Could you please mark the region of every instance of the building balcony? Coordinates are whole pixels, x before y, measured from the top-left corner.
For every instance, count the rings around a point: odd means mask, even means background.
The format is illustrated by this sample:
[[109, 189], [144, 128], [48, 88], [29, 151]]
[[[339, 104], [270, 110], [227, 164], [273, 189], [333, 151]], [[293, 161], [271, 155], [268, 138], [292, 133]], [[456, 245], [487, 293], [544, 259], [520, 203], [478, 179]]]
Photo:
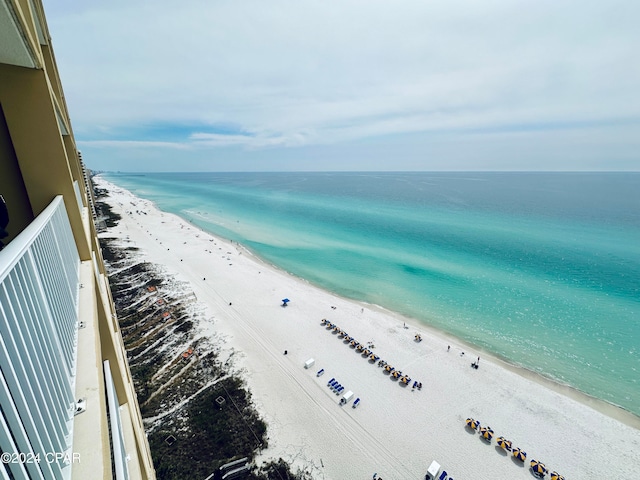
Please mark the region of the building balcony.
[[[101, 336], [99, 317], [108, 318], [110, 298], [94, 259], [81, 262], [62, 196], [58, 196], [31, 223], [0, 252], [0, 447], [3, 461], [0, 465], [0, 477], [20, 479], [143, 478], [136, 451], [136, 429], [139, 442], [140, 433], [126, 401], [131, 390], [126, 363], [117, 347], [117, 321], [106, 322], [108, 335]], [[112, 351], [107, 347], [115, 341], [116, 347]], [[128, 421], [122, 424], [121, 412]]]

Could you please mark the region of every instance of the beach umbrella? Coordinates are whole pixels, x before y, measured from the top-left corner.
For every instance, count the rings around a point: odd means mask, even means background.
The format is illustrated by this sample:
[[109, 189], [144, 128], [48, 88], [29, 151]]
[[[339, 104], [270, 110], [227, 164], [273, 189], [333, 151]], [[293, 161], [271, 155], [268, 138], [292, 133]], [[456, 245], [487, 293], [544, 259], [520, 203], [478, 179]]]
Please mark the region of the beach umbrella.
[[290, 299], [286, 298], [282, 300], [283, 304], [286, 304], [290, 302]]
[[558, 473], [554, 471], [554, 472], [551, 473], [551, 480], [565, 480], [564, 476], [563, 476]]
[[512, 441], [507, 440], [503, 437], [499, 437], [497, 440], [497, 444], [502, 448], [509, 451], [511, 450]]
[[491, 441], [494, 431], [489, 427], [484, 427], [480, 429], [480, 433], [483, 438], [489, 441]]
[[526, 460], [526, 452], [525, 452], [519, 448], [515, 447], [512, 452], [514, 457], [519, 460], [523, 462]]
[[466, 421], [466, 425], [470, 427], [471, 429], [476, 430], [477, 430], [480, 425], [480, 422], [472, 418], [468, 418]]
[[535, 475], [540, 476], [544, 476], [547, 471], [547, 470], [544, 464], [536, 460], [532, 459], [530, 463], [531, 470], [532, 470]]

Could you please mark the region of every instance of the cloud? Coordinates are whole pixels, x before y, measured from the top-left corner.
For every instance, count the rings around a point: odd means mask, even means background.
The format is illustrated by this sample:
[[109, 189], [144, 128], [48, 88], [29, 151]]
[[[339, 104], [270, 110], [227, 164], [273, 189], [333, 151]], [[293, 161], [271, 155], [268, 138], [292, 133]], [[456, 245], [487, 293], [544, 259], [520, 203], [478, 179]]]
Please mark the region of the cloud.
[[[327, 145], [395, 135], [444, 132], [495, 131], [511, 129], [553, 130], [640, 120], [640, 64], [634, 60], [640, 39], [634, 20], [640, 13], [640, 3], [614, 0], [607, 2], [516, 2], [501, 0], [439, 2], [424, 0], [345, 0], [338, 2], [303, 0], [187, 0], [183, 2], [120, 0], [112, 2], [87, 2], [75, 9], [66, 1], [46, 5], [50, 29], [76, 136], [85, 143], [106, 149], [104, 141], [163, 142], [161, 134], [170, 138], [167, 148], [235, 148], [251, 150]], [[142, 126], [165, 125], [166, 129], [151, 138]], [[220, 125], [234, 126], [221, 132]], [[136, 149], [145, 143], [130, 143]]]
[[184, 149], [190, 148], [187, 144], [172, 142], [148, 141], [120, 140], [81, 140], [77, 143], [82, 147], [103, 148], [137, 149], [141, 148]]

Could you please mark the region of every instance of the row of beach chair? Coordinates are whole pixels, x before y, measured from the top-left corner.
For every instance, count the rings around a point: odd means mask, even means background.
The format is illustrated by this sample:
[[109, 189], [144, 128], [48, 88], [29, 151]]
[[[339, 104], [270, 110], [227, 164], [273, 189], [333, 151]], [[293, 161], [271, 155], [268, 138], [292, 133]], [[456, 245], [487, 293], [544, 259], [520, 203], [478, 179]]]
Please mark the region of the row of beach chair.
[[[348, 344], [364, 357], [367, 357], [370, 362], [373, 363], [378, 362], [378, 367], [383, 367], [385, 372], [389, 373], [391, 378], [398, 379], [400, 384], [407, 385], [411, 384], [412, 378], [396, 369], [383, 360], [381, 360], [379, 355], [375, 354], [372, 350], [375, 346], [369, 342], [366, 346], [347, 334], [348, 333], [336, 325], [326, 319], [322, 319], [320, 324], [329, 330], [338, 335], [338, 337]], [[412, 388], [421, 390], [422, 386], [422, 382], [414, 381]]]

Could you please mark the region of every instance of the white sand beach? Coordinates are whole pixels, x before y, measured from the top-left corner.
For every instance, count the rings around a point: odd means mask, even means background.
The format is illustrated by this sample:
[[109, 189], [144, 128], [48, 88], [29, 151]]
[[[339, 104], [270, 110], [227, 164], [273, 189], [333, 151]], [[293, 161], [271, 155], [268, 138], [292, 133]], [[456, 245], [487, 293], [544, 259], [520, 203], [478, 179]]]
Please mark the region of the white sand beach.
[[[570, 480], [597, 478], [629, 480], [639, 478], [640, 440], [640, 419], [615, 408], [593, 401], [565, 387], [555, 386], [537, 376], [509, 366], [455, 339], [380, 308], [341, 298], [264, 263], [239, 246], [206, 233], [174, 215], [158, 211], [153, 204], [97, 177], [96, 184], [110, 191], [107, 201], [122, 218], [118, 226], [110, 229], [106, 235], [119, 237], [138, 247], [148, 260], [165, 266], [168, 273], [190, 283], [199, 301], [205, 304], [211, 332], [219, 332], [227, 339], [226, 347], [242, 352], [236, 364], [243, 371], [257, 407], [268, 425], [269, 447], [262, 457], [282, 458], [312, 472], [315, 479], [371, 479], [374, 473], [386, 480], [423, 479], [432, 460], [437, 460], [454, 480], [532, 479], [528, 460], [538, 459]], [[325, 318], [362, 343], [374, 343], [373, 352], [413, 379], [407, 387], [399, 383], [320, 323]], [[361, 400], [359, 407], [339, 406], [339, 398], [326, 384], [333, 377]], [[495, 437], [489, 444], [464, 425], [469, 416], [494, 429]], [[524, 464], [497, 446], [496, 437], [504, 436], [529, 454]], [[305, 370], [304, 362], [315, 358], [315, 366]], [[422, 383], [422, 390], [412, 388], [414, 379]], [[289, 307], [281, 307], [282, 298], [290, 298]], [[478, 370], [469, 365], [481, 356]], [[320, 377], [315, 376], [321, 368], [326, 372]], [[418, 332], [423, 341], [414, 341]]]

